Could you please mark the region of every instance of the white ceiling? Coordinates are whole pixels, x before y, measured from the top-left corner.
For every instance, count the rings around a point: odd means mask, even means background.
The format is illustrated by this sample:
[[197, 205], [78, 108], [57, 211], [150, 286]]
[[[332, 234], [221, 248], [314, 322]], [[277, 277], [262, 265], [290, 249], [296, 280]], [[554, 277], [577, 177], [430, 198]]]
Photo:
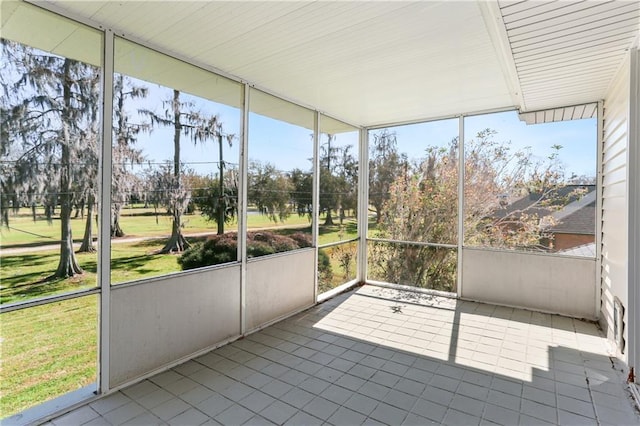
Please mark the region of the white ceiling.
[[50, 0], [39, 3], [111, 29], [117, 33], [205, 67], [217, 69], [251, 84], [357, 125], [370, 126], [510, 107], [526, 110], [546, 109], [596, 101], [603, 98], [609, 83], [640, 30], [639, 1], [540, 2], [504, 1], [378, 1], [226, 1], [90, 1]]

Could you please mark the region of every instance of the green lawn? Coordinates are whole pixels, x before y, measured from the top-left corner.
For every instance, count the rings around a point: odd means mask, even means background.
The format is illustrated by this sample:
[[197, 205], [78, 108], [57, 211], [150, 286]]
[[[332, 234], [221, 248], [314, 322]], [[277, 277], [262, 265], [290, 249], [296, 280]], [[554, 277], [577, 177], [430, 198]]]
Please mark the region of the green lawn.
[[[79, 264], [86, 271], [83, 275], [68, 279], [48, 279], [58, 262], [58, 250], [49, 250], [27, 254], [5, 255], [1, 257], [0, 282], [2, 286], [0, 290], [0, 302], [4, 304], [17, 302], [23, 300], [52, 295], [95, 287], [97, 283], [97, 253], [80, 253], [76, 254]], [[161, 275], [180, 270], [177, 261], [178, 255], [160, 255], [152, 253], [162, 248], [165, 239], [118, 244], [114, 244], [112, 251], [112, 282], [117, 283]]]
[[[80, 266], [85, 270], [85, 274], [69, 279], [48, 279], [56, 267], [58, 260], [58, 249], [12, 254], [3, 254], [0, 258], [0, 303], [13, 303], [23, 300], [90, 288], [97, 285], [97, 253], [80, 253], [76, 254]], [[177, 260], [179, 255], [159, 255], [155, 253], [165, 244], [166, 239], [150, 239], [146, 240], [114, 242], [111, 247], [112, 269], [111, 280], [114, 284], [162, 275], [180, 270]], [[353, 238], [357, 235], [352, 221], [345, 224], [343, 231], [339, 225], [322, 228], [319, 241], [321, 245], [341, 239]], [[344, 273], [339, 271], [340, 267], [337, 260], [332, 259], [332, 265], [335, 272], [332, 282], [340, 280]], [[300, 231], [294, 224], [294, 228], [277, 230], [285, 234]], [[205, 237], [189, 237], [190, 242], [201, 240]], [[336, 247], [327, 249], [330, 254], [336, 251]]]
[[2, 314], [2, 326], [0, 330], [0, 336], [2, 344], [2, 366], [0, 370], [0, 418], [7, 417], [43, 402], [80, 388], [96, 381], [97, 365], [98, 295], [93, 295]]
[[[44, 216], [39, 215], [34, 223], [30, 212], [26, 209], [22, 209], [16, 214], [12, 214], [9, 219], [9, 227], [0, 227], [0, 249], [24, 246], [35, 246], [45, 244], [56, 244], [60, 237], [60, 222], [58, 217], [54, 217], [52, 222], [48, 222]], [[165, 214], [155, 215], [152, 209], [138, 208], [134, 209], [125, 209], [121, 218], [121, 226], [127, 237], [157, 237], [168, 236], [171, 231], [171, 217]], [[275, 223], [266, 216], [258, 214], [249, 214], [248, 219], [248, 229], [288, 226], [302, 226], [309, 225], [309, 219], [305, 216], [292, 215], [283, 223]], [[217, 226], [215, 222], [208, 221], [199, 213], [183, 215], [183, 230], [185, 234], [191, 234], [217, 231]], [[83, 236], [86, 220], [80, 217], [71, 220], [74, 240], [80, 242]], [[237, 221], [225, 225], [225, 231], [237, 231]], [[94, 227], [94, 236], [97, 236], [97, 227]]]

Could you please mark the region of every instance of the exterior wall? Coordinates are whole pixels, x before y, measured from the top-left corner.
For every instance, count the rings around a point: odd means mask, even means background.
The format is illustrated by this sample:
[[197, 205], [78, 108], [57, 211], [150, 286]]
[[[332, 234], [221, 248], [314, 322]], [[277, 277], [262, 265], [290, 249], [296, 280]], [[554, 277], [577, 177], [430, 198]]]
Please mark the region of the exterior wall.
[[[601, 309], [600, 322], [610, 341], [612, 350], [615, 349], [614, 336], [614, 298], [618, 298], [625, 309], [623, 322], [628, 323], [628, 185], [629, 105], [630, 79], [628, 57], [614, 80], [604, 101], [604, 107], [602, 175], [602, 225], [601, 268]], [[623, 332], [625, 341], [628, 340], [628, 328], [624, 327]], [[616, 354], [626, 362], [627, 356], [626, 352]]]
[[315, 253], [313, 249], [309, 249], [251, 259], [247, 262], [246, 293], [246, 329], [248, 333], [279, 319], [315, 304]]
[[111, 291], [109, 376], [110, 388], [115, 387], [172, 364], [184, 358], [240, 335], [240, 265], [224, 267], [156, 279], [130, 285], [114, 286]]
[[498, 250], [465, 248], [463, 252], [462, 292], [461, 297], [474, 300], [561, 314], [581, 318], [595, 319], [596, 315], [594, 302], [596, 294], [595, 275], [596, 259]]

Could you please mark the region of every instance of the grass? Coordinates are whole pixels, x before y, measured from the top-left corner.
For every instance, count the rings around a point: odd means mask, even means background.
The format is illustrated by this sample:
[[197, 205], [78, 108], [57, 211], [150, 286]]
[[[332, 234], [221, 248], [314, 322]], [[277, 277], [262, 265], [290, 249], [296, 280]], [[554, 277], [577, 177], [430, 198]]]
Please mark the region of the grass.
[[[26, 209], [20, 209], [17, 214], [12, 214], [9, 219], [9, 227], [0, 227], [0, 249], [37, 246], [45, 244], [56, 244], [60, 238], [60, 222], [57, 216], [49, 223], [44, 216], [39, 215], [34, 223], [30, 212]], [[166, 214], [155, 215], [152, 209], [138, 208], [134, 209], [126, 209], [121, 217], [121, 226], [127, 237], [156, 237], [169, 236], [171, 229], [171, 217]], [[288, 226], [302, 226], [309, 225], [309, 219], [305, 216], [292, 215], [283, 223], [274, 223], [266, 216], [258, 214], [249, 214], [248, 219], [248, 229]], [[183, 215], [183, 233], [192, 234], [218, 231], [215, 222], [207, 221], [200, 213]], [[71, 219], [72, 232], [75, 241], [80, 242], [83, 235], [86, 219], [80, 218]], [[225, 231], [237, 231], [237, 225], [236, 221], [225, 225]]]
[[[85, 270], [85, 274], [69, 279], [48, 280], [57, 265], [58, 259], [58, 249], [42, 251], [3, 255], [0, 259], [0, 304], [13, 303], [37, 297], [47, 296], [95, 287], [97, 283], [97, 253], [76, 253], [80, 266]], [[115, 243], [111, 245], [111, 282], [115, 284], [162, 275], [180, 270], [177, 260], [179, 256], [174, 254], [161, 255], [155, 254], [167, 242], [163, 238], [129, 242]], [[323, 244], [357, 236], [354, 225], [348, 223], [346, 232], [340, 232], [340, 226], [322, 227], [319, 242]], [[339, 272], [340, 266], [337, 260], [332, 259], [335, 281], [345, 274]], [[300, 228], [279, 229], [282, 234], [298, 232]], [[205, 237], [189, 237], [191, 243], [201, 240]], [[331, 254], [336, 248], [327, 248]], [[350, 226], [354, 229], [349, 231]]]
[[98, 295], [93, 295], [2, 314], [2, 326], [0, 330], [0, 336], [2, 344], [2, 367], [0, 371], [0, 392], [2, 396], [0, 406], [0, 418], [8, 417], [33, 406], [82, 387], [96, 381], [97, 361]]
[[[80, 266], [85, 270], [85, 274], [69, 279], [48, 279], [58, 262], [58, 250], [52, 250], [27, 254], [6, 255], [1, 257], [0, 281], [2, 285], [0, 292], [0, 302], [4, 304], [17, 302], [37, 297], [47, 296], [95, 287], [97, 283], [97, 253], [80, 253], [76, 254]], [[118, 283], [156, 276], [180, 270], [177, 261], [178, 255], [157, 255], [152, 253], [162, 248], [165, 239], [153, 240], [152, 246], [146, 241], [118, 244], [113, 246], [112, 253], [112, 283]]]
[[48, 278], [56, 268], [58, 261], [58, 251], [44, 251], [27, 254], [20, 254], [4, 256], [0, 259], [2, 268], [0, 270], [0, 304], [11, 303], [34, 298], [90, 288], [96, 286], [96, 254], [77, 254], [78, 261], [85, 270], [86, 274], [69, 279], [61, 279], [49, 280]]
[[[93, 295], [2, 314], [0, 335], [2, 347], [2, 364], [0, 368], [0, 418], [7, 417], [33, 406], [84, 386], [96, 380], [98, 310], [98, 295]], [[33, 222], [27, 211], [11, 217], [12, 230], [2, 229], [0, 245], [2, 249], [23, 247], [24, 252], [0, 255], [0, 303], [4, 304], [95, 287], [97, 283], [97, 253], [76, 253], [79, 264], [86, 271], [83, 275], [69, 279], [48, 280], [58, 263], [58, 249], [35, 251], [38, 246], [51, 244], [57, 237], [59, 230], [57, 218], [51, 226], [43, 219]], [[177, 260], [179, 256], [154, 254], [166, 243], [166, 238], [150, 238], [168, 234], [170, 223], [168, 216], [160, 216], [157, 224], [155, 215], [141, 209], [138, 215], [123, 215], [121, 223], [128, 236], [145, 238], [141, 240], [113, 242], [111, 246], [111, 283], [120, 283], [162, 275], [180, 270]], [[320, 226], [319, 244], [323, 244], [357, 237], [356, 219], [350, 218], [344, 221], [344, 225]], [[354, 277], [346, 277], [339, 260], [340, 246], [325, 249], [330, 256], [333, 272], [331, 282], [321, 284], [320, 291], [326, 291]], [[199, 214], [185, 216], [185, 234], [208, 232], [215, 232], [215, 223], [207, 222]], [[277, 232], [287, 234], [302, 231], [310, 232], [309, 219], [295, 215], [283, 224], [276, 224]], [[249, 229], [274, 227], [267, 217], [259, 215], [249, 215]], [[72, 219], [74, 235], [81, 236], [84, 226], [84, 219]], [[205, 236], [187, 238], [192, 242], [203, 240]], [[237, 230], [237, 224], [227, 225], [226, 230]], [[355, 275], [355, 258], [351, 267], [351, 275]]]

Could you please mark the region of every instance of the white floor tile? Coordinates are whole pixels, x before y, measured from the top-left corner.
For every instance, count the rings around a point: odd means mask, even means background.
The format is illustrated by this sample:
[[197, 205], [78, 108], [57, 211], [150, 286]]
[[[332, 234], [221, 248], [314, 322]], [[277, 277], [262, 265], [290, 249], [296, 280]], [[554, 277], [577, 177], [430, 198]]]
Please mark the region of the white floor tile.
[[296, 316], [73, 411], [50, 422], [52, 426], [126, 424], [185, 424], [313, 425], [325, 423], [334, 425], [425, 424], [541, 425], [548, 424], [640, 424], [640, 418], [631, 407], [619, 372], [613, 369], [600, 333], [593, 324], [546, 314], [365, 286], [354, 292], [341, 295]]

